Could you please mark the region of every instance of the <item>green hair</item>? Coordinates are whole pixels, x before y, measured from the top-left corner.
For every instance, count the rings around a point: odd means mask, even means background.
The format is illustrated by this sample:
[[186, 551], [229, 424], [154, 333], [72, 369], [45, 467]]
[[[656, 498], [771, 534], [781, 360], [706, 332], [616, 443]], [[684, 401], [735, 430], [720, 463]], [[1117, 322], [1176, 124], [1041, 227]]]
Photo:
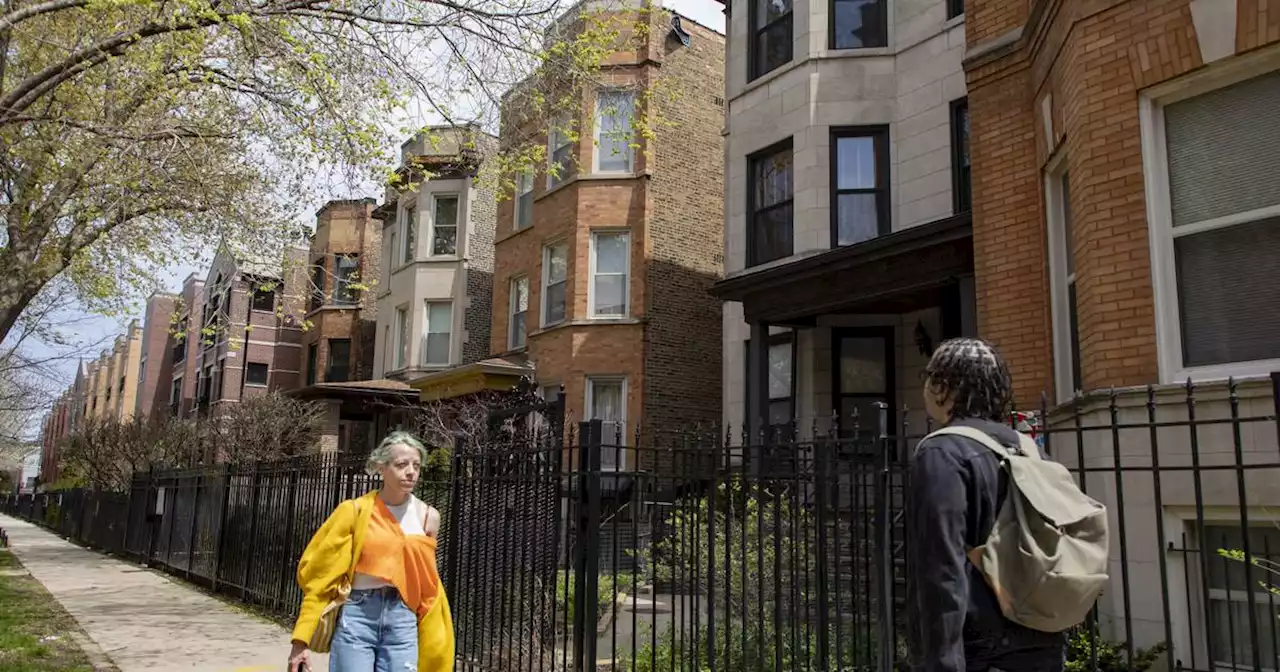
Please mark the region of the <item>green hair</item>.
[[380, 473], [381, 468], [390, 462], [392, 447], [398, 445], [408, 446], [417, 450], [424, 465], [428, 458], [427, 451], [421, 442], [408, 432], [396, 429], [382, 440], [375, 449], [371, 451], [366, 461], [366, 473], [373, 475]]

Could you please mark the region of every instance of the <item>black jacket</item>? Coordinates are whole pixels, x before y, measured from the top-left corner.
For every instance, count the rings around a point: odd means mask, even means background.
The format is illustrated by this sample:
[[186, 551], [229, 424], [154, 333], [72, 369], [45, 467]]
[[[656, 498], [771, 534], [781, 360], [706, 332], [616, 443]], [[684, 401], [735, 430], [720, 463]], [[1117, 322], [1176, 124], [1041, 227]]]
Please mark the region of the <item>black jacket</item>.
[[[1065, 636], [1029, 630], [1005, 619], [985, 579], [966, 557], [967, 550], [986, 543], [1007, 489], [1007, 477], [989, 448], [961, 436], [941, 436], [921, 442], [913, 458], [907, 496], [907, 571], [910, 648], [913, 669], [922, 672], [979, 672], [993, 668], [1014, 672], [1059, 672], [1064, 666]], [[983, 430], [1006, 446], [1017, 447], [1017, 433], [1009, 426], [983, 420], [968, 419], [952, 423]]]

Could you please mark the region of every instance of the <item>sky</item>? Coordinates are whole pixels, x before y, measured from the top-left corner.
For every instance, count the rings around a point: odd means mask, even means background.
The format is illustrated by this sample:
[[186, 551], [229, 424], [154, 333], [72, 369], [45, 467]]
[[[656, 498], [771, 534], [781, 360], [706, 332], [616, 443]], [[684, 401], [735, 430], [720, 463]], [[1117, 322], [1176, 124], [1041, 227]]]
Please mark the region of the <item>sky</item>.
[[[127, 314], [115, 319], [80, 311], [74, 311], [59, 318], [75, 325], [71, 330], [74, 341], [82, 347], [57, 349], [41, 344], [34, 344], [31, 351], [38, 356], [47, 357], [55, 353], [63, 357], [55, 366], [63, 379], [55, 382], [60, 389], [73, 383], [78, 358], [95, 359], [103, 346], [110, 348], [110, 339], [126, 329], [131, 319], [136, 319], [142, 324], [143, 301], [137, 301]], [[713, 0], [663, 0], [663, 6], [700, 24], [723, 34], [725, 22], [722, 3]], [[160, 271], [162, 286], [156, 289], [175, 293], [181, 290], [183, 280], [193, 273], [203, 276], [212, 255], [211, 251], [200, 264], [176, 264]], [[381, 200], [381, 190], [376, 184], [332, 184], [325, 188], [330, 198], [360, 198], [372, 196]], [[415, 105], [406, 111], [404, 121], [420, 126], [440, 122], [427, 114], [425, 105]], [[303, 208], [303, 212], [315, 212], [324, 203], [316, 202], [307, 208]], [[87, 350], [84, 345], [97, 346]]]

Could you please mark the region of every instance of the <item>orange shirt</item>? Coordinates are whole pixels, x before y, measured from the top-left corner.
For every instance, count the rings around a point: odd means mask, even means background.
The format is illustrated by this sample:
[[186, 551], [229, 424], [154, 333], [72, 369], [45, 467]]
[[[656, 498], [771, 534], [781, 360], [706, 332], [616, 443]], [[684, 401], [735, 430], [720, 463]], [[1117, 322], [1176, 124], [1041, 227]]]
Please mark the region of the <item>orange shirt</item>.
[[[440, 592], [440, 579], [437, 564], [437, 539], [423, 535], [405, 535], [399, 522], [380, 498], [375, 498], [376, 504], [369, 521], [361, 553], [354, 571], [387, 581], [397, 589], [402, 599], [420, 618], [429, 612]], [[410, 516], [416, 508], [410, 506]]]

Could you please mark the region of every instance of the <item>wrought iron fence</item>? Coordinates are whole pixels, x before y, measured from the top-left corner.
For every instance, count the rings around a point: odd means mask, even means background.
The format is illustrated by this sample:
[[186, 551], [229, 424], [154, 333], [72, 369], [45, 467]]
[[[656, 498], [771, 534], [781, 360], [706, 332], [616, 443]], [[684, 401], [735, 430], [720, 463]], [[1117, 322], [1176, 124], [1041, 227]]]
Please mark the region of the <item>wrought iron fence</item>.
[[[518, 672], [584, 670], [884, 671], [903, 667], [911, 654], [906, 645], [904, 490], [910, 487], [909, 455], [920, 437], [907, 434], [909, 412], [894, 413], [903, 424], [890, 427], [889, 414], [820, 428], [794, 426], [759, 436], [716, 430], [623, 436], [620, 426], [597, 421], [566, 426], [562, 403], [542, 403], [494, 412], [488, 434], [457, 439], [450, 472], [423, 483], [419, 496], [443, 510], [442, 573], [454, 612], [459, 670]], [[1069, 654], [1074, 670], [1280, 670], [1280, 596], [1270, 589], [1280, 553], [1280, 380], [1267, 380], [1087, 393], [1056, 409], [1040, 408], [1029, 425], [1047, 453], [1070, 468], [1087, 492], [1109, 506], [1112, 533], [1111, 584], [1088, 621], [1073, 634]], [[75, 539], [131, 556], [288, 618], [300, 600], [292, 571], [307, 539], [338, 502], [375, 486], [358, 462], [337, 456], [314, 456], [281, 462], [138, 474], [130, 494], [61, 493], [3, 499], [5, 512], [42, 522]]]

